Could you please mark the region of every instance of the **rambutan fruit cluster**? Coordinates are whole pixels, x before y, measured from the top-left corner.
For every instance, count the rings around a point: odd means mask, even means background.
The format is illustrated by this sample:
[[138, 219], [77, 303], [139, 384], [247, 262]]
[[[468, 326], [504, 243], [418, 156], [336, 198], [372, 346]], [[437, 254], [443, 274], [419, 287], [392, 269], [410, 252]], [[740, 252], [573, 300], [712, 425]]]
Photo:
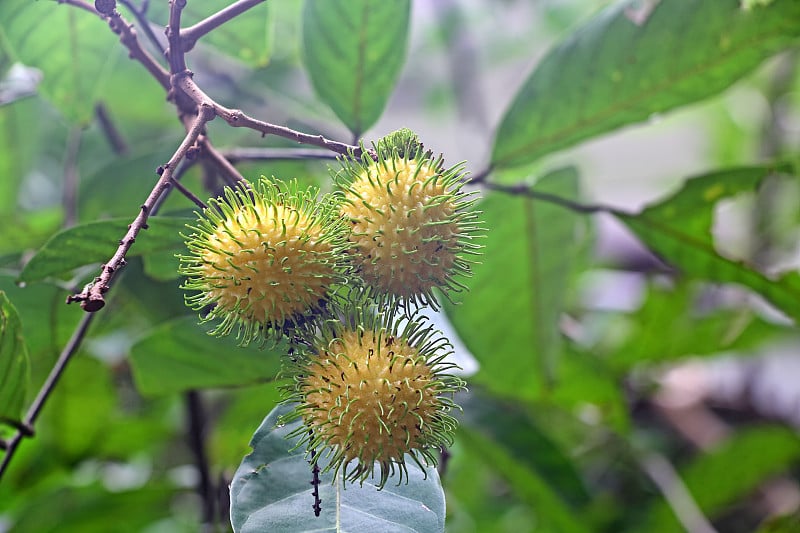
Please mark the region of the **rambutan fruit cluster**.
[[322, 196], [317, 188], [302, 189], [295, 183], [263, 178], [257, 182], [226, 189], [222, 197], [211, 200], [186, 238], [189, 254], [181, 257], [181, 272], [186, 276], [187, 304], [201, 312], [204, 320], [216, 322], [213, 335], [236, 333], [241, 343], [283, 338], [292, 344], [284, 365], [286, 399], [297, 406], [288, 419], [302, 419], [303, 425], [295, 433], [313, 464], [351, 481], [364, 482], [379, 464], [379, 488], [397, 471], [404, 477], [407, 461], [435, 466], [440, 448], [450, 445], [456, 423], [451, 415], [453, 394], [464, 387], [463, 381], [449, 373], [453, 366], [445, 361], [451, 345], [418, 314], [422, 306], [439, 307], [437, 297], [466, 289], [461, 278], [469, 276], [472, 260], [481, 247], [475, 242], [481, 233], [472, 195], [464, 191], [463, 165], [445, 169], [441, 156], [435, 159], [409, 130], [401, 130], [378, 141], [358, 159], [353, 154], [340, 160], [341, 167], [333, 172], [337, 191]]

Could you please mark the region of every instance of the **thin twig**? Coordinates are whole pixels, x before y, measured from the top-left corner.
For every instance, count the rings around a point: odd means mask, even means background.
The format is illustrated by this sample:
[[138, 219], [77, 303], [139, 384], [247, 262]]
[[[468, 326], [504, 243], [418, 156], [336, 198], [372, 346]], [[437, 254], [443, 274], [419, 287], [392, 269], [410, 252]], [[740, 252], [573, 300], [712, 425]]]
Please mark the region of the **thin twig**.
[[185, 53], [191, 50], [195, 45], [198, 39], [225, 23], [266, 0], [239, 0], [215, 13], [207, 18], [187, 28], [181, 29], [180, 34], [183, 45], [182, 51]]
[[285, 127], [265, 122], [254, 118], [237, 109], [230, 109], [221, 105], [210, 97], [194, 82], [191, 71], [185, 70], [173, 74], [173, 83], [182, 90], [198, 105], [207, 105], [213, 108], [216, 114], [233, 127], [244, 127], [252, 129], [266, 135], [275, 135], [293, 140], [299, 143], [321, 147], [342, 155], [352, 154], [359, 158], [362, 153], [361, 147], [330, 140], [321, 135], [312, 135], [304, 133]]
[[336, 159], [339, 155], [326, 150], [297, 148], [269, 148], [245, 147], [225, 150], [221, 153], [232, 162], [251, 161], [301, 160], [331, 160]]
[[128, 151], [127, 143], [119, 130], [115, 125], [104, 103], [99, 101], [95, 107], [95, 115], [107, 141], [116, 155], [126, 155]]
[[698, 505], [674, 468], [662, 455], [652, 453], [640, 459], [640, 464], [644, 471], [660, 491], [678, 520], [688, 533], [718, 533], [709, 521], [703, 514]]
[[483, 180], [479, 182], [480, 186], [486, 189], [497, 191], [513, 195], [523, 196], [547, 202], [583, 214], [608, 213], [613, 214], [620, 212], [612, 207], [596, 204], [585, 204], [571, 200], [552, 194], [535, 190], [529, 184], [525, 183], [512, 184], [508, 185]]
[[125, 6], [133, 15], [136, 19], [140, 27], [151, 43], [163, 56], [165, 52], [165, 49], [155, 34], [150, 26], [150, 22], [146, 17], [143, 9], [138, 9], [128, 0], [119, 0], [121, 4]]
[[113, 9], [107, 14], [98, 13], [99, 16], [108, 21], [109, 26], [115, 34], [120, 35], [120, 42], [128, 49], [130, 57], [141, 63], [166, 91], [170, 89], [170, 79], [169, 72], [162, 67], [147, 51], [142, 48], [138, 40], [137, 33], [132, 24], [125, 20], [117, 10]]
[[96, 312], [105, 305], [104, 293], [108, 290], [110, 282], [117, 270], [125, 264], [125, 256], [132, 245], [140, 231], [147, 228], [146, 223], [152, 209], [161, 196], [172, 186], [172, 176], [179, 164], [204, 130], [206, 123], [214, 118], [213, 109], [207, 106], [201, 106], [200, 111], [183, 141], [170, 159], [164, 166], [159, 168], [160, 178], [145, 201], [141, 206], [137, 216], [120, 242], [118, 249], [109, 261], [102, 267], [101, 274], [85, 287], [81, 293], [70, 295], [67, 299], [67, 303], [76, 302], [81, 302], [81, 307], [88, 312]]
[[245, 181], [245, 179], [241, 174], [227, 158], [215, 148], [206, 135], [201, 141], [208, 160], [212, 163], [223, 178], [229, 185], [235, 185], [240, 182]]
[[194, 456], [199, 478], [197, 489], [202, 501], [203, 515], [203, 522], [208, 525], [212, 525], [215, 521], [216, 511], [216, 495], [211, 478], [208, 457], [205, 447], [205, 437], [206, 429], [205, 425], [206, 415], [200, 392], [193, 390], [188, 390], [184, 396], [188, 421], [187, 436], [188, 444]]
[[23, 420], [22, 426], [30, 429], [24, 432], [19, 429], [6, 443], [7, 448], [0, 467], [0, 480], [10, 463], [22, 439], [26, 436], [31, 436], [33, 427], [42, 409], [62, 375], [68, 363], [77, 351], [84, 338], [93, 319], [94, 314], [86, 314], [82, 318], [72, 336], [66, 344], [54, 366], [27, 412]]

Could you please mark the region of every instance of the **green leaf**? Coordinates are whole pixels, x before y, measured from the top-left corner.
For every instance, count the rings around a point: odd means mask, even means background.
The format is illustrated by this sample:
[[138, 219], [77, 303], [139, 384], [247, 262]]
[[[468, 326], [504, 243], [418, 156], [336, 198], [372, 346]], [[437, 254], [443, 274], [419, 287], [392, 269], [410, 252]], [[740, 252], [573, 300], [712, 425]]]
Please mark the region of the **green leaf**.
[[197, 318], [193, 315], [181, 317], [165, 323], [137, 342], [131, 347], [130, 362], [138, 390], [144, 395], [163, 395], [192, 389], [250, 385], [274, 380], [280, 368], [280, 361], [287, 349], [283, 344], [271, 349], [259, 349], [253, 346], [243, 347], [237, 346], [236, 339], [230, 336], [220, 338], [207, 335], [209, 328], [196, 325]]
[[[459, 427], [459, 434], [465, 432], [479, 435], [491, 441], [495, 447], [512, 457], [518, 458], [516, 467], [519, 471], [527, 470], [533, 475], [541, 478], [552, 490], [554, 497], [560, 500], [559, 509], [565, 510], [570, 505], [581, 506], [589, 503], [589, 494], [574, 463], [526, 413], [517, 403], [498, 400], [478, 390], [473, 390], [470, 394], [459, 397], [458, 402], [463, 409], [464, 414]], [[516, 471], [503, 471], [503, 475], [516, 475]]]
[[[19, 187], [32, 165], [37, 146], [36, 141], [39, 137], [41, 113], [41, 102], [35, 98], [25, 98], [8, 105], [0, 105], [0, 144], [4, 149], [0, 151], [0, 176], [5, 176], [0, 182], [0, 213], [11, 212], [16, 205]], [[4, 231], [3, 241], [6, 237], [5, 232]]]
[[747, 309], [718, 310], [705, 314], [698, 313], [693, 307], [699, 293], [686, 283], [682, 283], [670, 291], [652, 284], [643, 306], [630, 316], [631, 333], [622, 345], [614, 350], [606, 360], [618, 373], [626, 373], [637, 363], [657, 363], [685, 357], [717, 354], [723, 351], [746, 350], [780, 334], [791, 335], [793, 329], [766, 322]]
[[756, 270], [754, 266], [745, 261], [736, 261], [719, 256], [715, 247], [712, 232], [713, 208], [720, 199], [744, 192], [753, 192], [764, 179], [777, 171], [774, 167], [744, 167], [707, 174], [688, 180], [682, 189], [669, 198], [649, 207], [636, 216], [615, 211], [615, 215], [623, 222], [652, 250], [686, 276], [716, 282], [737, 283], [751, 288], [796, 321], [800, 319], [800, 276], [795, 272], [771, 279]]
[[[800, 440], [794, 432], [787, 428], [776, 426], [761, 426], [739, 432], [718, 448], [700, 456], [678, 472], [703, 513], [712, 517], [740, 498], [745, 497], [758, 487], [761, 482], [790, 468], [800, 460]], [[648, 515], [650, 519], [649, 527], [642, 528], [641, 531], [680, 531], [681, 527], [665, 502], [660, 502]]]
[[571, 146], [580, 141], [647, 118], [654, 114], [706, 98], [721, 91], [752, 70], [766, 58], [791, 45], [800, 34], [800, 4], [795, 0], [777, 0], [767, 7], [742, 10], [740, 0], [664, 0], [653, 2], [626, 0], [604, 9], [549, 52], [522, 86], [499, 126], [492, 155], [492, 166], [499, 168], [525, 164], [554, 151]]
[[554, 490], [551, 485], [534, 471], [526, 468], [520, 468], [518, 464], [519, 458], [511, 453], [507, 448], [500, 446], [490, 438], [478, 432], [466, 431], [460, 431], [459, 440], [465, 446], [472, 449], [475, 454], [480, 456], [503, 476], [518, 496], [537, 510], [537, 518], [541, 519], [547, 527], [546, 531], [556, 531], [560, 533], [587, 533], [591, 531], [576, 514], [575, 510], [566, 504]]
[[4, 0], [0, 5], [0, 45], [7, 49], [15, 60], [42, 70], [44, 76], [39, 88], [42, 95], [56, 106], [66, 118], [73, 122], [88, 123], [92, 115], [97, 95], [103, 93], [109, 76], [117, 63], [129, 61], [127, 51], [120, 44], [117, 37], [100, 18], [86, 11], [54, 2], [19, 0]]
[[[121, 218], [83, 224], [62, 231], [53, 236], [26, 265], [20, 275], [19, 280], [25, 282], [37, 281], [50, 276], [60, 275], [80, 266], [106, 261], [114, 254], [119, 244], [119, 240], [125, 235], [131, 220]], [[149, 228], [141, 232], [128, 253], [131, 257], [155, 252], [180, 249], [183, 245], [183, 239], [180, 234], [193, 219], [169, 217], [149, 217], [148, 222]]]
[[320, 474], [319, 494], [322, 501], [322, 513], [317, 518], [312, 511], [311, 470], [303, 450], [294, 448], [298, 439], [286, 439], [287, 435], [299, 426], [300, 420], [278, 427], [278, 418], [289, 412], [292, 406], [280, 405], [266, 417], [251, 440], [253, 452], [244, 459], [235, 474], [231, 486], [231, 521], [235, 532], [250, 532], [279, 531], [283, 532], [370, 531], [435, 533], [444, 531], [445, 511], [444, 493], [436, 469], [428, 466], [423, 473], [415, 464], [409, 466], [407, 479], [393, 483], [397, 476], [392, 476], [381, 491], [372, 483], [342, 485], [333, 483], [333, 473]]
[[9, 300], [4, 291], [0, 291], [0, 422], [5, 421], [21, 422], [30, 377], [29, 358], [26, 344], [23, 337], [21, 321], [15, 308]]
[[[470, 291], [459, 305], [446, 305], [446, 311], [461, 338], [481, 364], [481, 371], [473, 378], [500, 394], [535, 400], [556, 378], [556, 358], [562, 346], [558, 326], [572, 263], [579, 251], [577, 232], [580, 216], [562, 208], [520, 196], [492, 192], [479, 206], [487, 227], [491, 228], [479, 265], [474, 266], [474, 276], [470, 281]], [[578, 178], [575, 169], [569, 168], [554, 172], [542, 178], [533, 189], [570, 198], [577, 196]]]
[[31, 374], [31, 383], [42, 383], [64, 345], [70, 337], [79, 321], [86, 314], [79, 307], [63, 305], [68, 292], [46, 283], [29, 285], [21, 287], [15, 283], [15, 277], [0, 272], [0, 288], [14, 303], [21, 321], [30, 358]]
[[381, 114], [392, 91], [404, 61], [410, 13], [410, 2], [406, 0], [307, 0], [303, 15], [304, 61], [316, 93], [357, 137], [374, 124]]

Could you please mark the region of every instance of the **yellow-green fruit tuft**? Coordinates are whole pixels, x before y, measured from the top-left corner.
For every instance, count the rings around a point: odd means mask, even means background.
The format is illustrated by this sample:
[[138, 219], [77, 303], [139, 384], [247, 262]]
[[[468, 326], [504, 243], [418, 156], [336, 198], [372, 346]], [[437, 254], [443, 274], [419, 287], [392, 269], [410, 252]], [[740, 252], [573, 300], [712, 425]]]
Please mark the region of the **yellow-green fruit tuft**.
[[296, 327], [306, 322], [325, 305], [331, 285], [340, 279], [343, 268], [341, 249], [345, 241], [342, 223], [336, 215], [336, 202], [327, 197], [317, 202], [317, 189], [300, 190], [295, 182], [262, 179], [254, 188], [241, 187], [226, 189], [224, 199], [211, 199], [211, 206], [202, 213], [193, 234], [186, 239], [191, 255], [182, 257], [181, 272], [189, 277], [183, 288], [200, 292], [186, 298], [187, 302], [196, 309], [211, 307], [206, 319], [221, 319], [213, 334], [228, 334], [237, 326], [243, 344], [271, 332], [279, 333], [286, 326]]
[[297, 362], [291, 400], [300, 402], [297, 411], [304, 421], [302, 431], [309, 449], [314, 457], [331, 457], [327, 469], [344, 470], [343, 477], [351, 481], [363, 481], [372, 474], [376, 462], [380, 467], [380, 487], [398, 467], [402, 477], [406, 471], [406, 455], [419, 464], [422, 457], [428, 464], [436, 464], [438, 449], [451, 443], [456, 422], [448, 413], [453, 406], [452, 399], [445, 397], [464, 387], [462, 381], [444, 372], [453, 366], [443, 363], [447, 341], [412, 320], [401, 332], [383, 317], [369, 317], [358, 311], [358, 320], [329, 321], [312, 345], [316, 348]]
[[354, 250], [354, 260], [361, 277], [377, 296], [403, 304], [427, 305], [436, 306], [435, 288], [446, 294], [450, 291], [464, 289], [457, 277], [471, 275], [470, 262], [466, 257], [477, 253], [480, 246], [474, 243], [474, 236], [481, 231], [477, 226], [475, 212], [470, 209], [474, 203], [469, 194], [463, 192], [463, 173], [460, 165], [444, 171], [441, 159], [433, 159], [414, 138], [391, 136], [376, 144], [377, 162], [365, 155], [360, 162], [344, 161], [346, 172], [340, 182], [345, 192], [342, 213], [350, 222], [352, 230], [350, 237]]

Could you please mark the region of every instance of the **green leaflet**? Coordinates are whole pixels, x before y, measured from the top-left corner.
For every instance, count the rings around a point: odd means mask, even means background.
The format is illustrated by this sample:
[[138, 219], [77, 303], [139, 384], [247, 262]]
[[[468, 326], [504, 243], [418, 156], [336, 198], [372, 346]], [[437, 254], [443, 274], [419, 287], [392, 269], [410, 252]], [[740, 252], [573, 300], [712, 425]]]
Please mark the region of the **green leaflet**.
[[250, 385], [274, 380], [281, 366], [280, 358], [286, 354], [287, 346], [279, 345], [267, 350], [251, 347], [238, 347], [235, 337], [215, 337], [205, 334], [209, 328], [198, 326], [196, 317], [192, 315], [177, 318], [161, 325], [135, 343], [131, 349], [130, 358], [134, 379], [140, 392], [145, 395], [162, 395], [194, 389]]
[[[113, 255], [117, 248], [121, 237], [125, 235], [131, 219], [111, 219], [103, 221], [86, 223], [62, 231], [54, 235], [23, 268], [18, 280], [25, 282], [38, 281], [50, 276], [60, 275], [80, 266], [106, 261]], [[182, 249], [183, 239], [180, 234], [193, 219], [172, 217], [149, 217], [148, 222], [149, 228], [140, 232], [134, 244], [127, 255], [131, 257], [148, 253]]]
[[795, 272], [771, 279], [756, 270], [754, 266], [744, 261], [736, 261], [720, 256], [716, 250], [712, 236], [713, 208], [720, 199], [744, 192], [754, 192], [763, 179], [777, 171], [774, 167], [742, 167], [699, 176], [688, 180], [680, 191], [671, 197], [649, 207], [637, 215], [615, 212], [614, 215], [627, 225], [649, 248], [688, 277], [717, 282], [738, 283], [755, 291], [796, 321], [800, 318], [800, 276]]
[[405, 478], [399, 483], [392, 477], [382, 490], [377, 490], [375, 485], [368, 481], [363, 484], [348, 484], [344, 487], [333, 483], [332, 473], [320, 475], [319, 493], [322, 501], [322, 513], [316, 518], [311, 508], [314, 501], [309, 483], [311, 471], [303, 449], [293, 449], [297, 441], [285, 438], [300, 424], [300, 420], [277, 427], [279, 417], [288, 413], [292, 406], [279, 405], [264, 420], [251, 440], [252, 453], [245, 457], [236, 472], [231, 485], [231, 520], [235, 533], [255, 533], [269, 531], [295, 532], [400, 531], [423, 533], [444, 532], [445, 510], [444, 494], [436, 468], [427, 467], [424, 472], [415, 465], [409, 465], [407, 483]]
[[353, 133], [357, 137], [375, 123], [384, 109], [404, 62], [410, 12], [410, 0], [396, 0], [389, 2], [381, 0], [306, 0], [303, 16], [304, 62], [318, 97], [327, 104]]
[[30, 378], [30, 365], [27, 347], [22, 332], [22, 327], [20, 319], [15, 308], [7, 297], [4, 291], [0, 291], [0, 423], [7, 421], [19, 422], [22, 418], [22, 413]]

